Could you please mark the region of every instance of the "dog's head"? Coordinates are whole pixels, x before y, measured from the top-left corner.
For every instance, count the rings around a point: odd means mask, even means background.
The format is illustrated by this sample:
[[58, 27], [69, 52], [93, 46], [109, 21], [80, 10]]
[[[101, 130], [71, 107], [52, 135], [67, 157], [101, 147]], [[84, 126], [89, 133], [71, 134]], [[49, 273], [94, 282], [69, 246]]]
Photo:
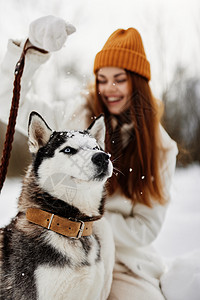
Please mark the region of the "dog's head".
[[33, 164], [33, 169], [41, 188], [42, 188], [53, 196], [68, 202], [69, 197], [69, 192], [77, 189], [81, 190], [85, 190], [93, 188], [103, 187], [104, 184], [108, 177], [112, 176], [112, 164], [110, 160], [110, 155], [104, 152], [105, 128], [104, 117], [101, 115], [91, 124], [87, 130], [81, 131], [64, 131], [60, 132], [52, 131], [43, 118], [37, 112], [32, 112], [30, 116], [28, 133], [29, 137], [29, 148], [34, 157]]

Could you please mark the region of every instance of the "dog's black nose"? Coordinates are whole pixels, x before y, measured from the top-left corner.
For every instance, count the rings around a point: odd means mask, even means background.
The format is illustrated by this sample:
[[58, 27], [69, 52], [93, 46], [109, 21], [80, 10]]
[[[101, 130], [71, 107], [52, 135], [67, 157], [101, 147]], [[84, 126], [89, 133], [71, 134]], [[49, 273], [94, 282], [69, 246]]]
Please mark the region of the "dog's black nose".
[[101, 152], [97, 153], [95, 153], [92, 157], [91, 159], [93, 163], [97, 165], [99, 167], [107, 167], [109, 163], [109, 155], [105, 153]]

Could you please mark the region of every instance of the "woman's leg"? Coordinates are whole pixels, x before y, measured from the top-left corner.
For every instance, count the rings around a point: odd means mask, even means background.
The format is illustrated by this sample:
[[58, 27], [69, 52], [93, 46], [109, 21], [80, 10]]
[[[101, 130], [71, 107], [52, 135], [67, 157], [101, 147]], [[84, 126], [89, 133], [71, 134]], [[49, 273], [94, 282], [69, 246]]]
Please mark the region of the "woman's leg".
[[165, 299], [160, 289], [157, 287], [134, 274], [118, 273], [114, 273], [113, 281], [110, 294], [107, 300], [159, 300], [163, 300]]

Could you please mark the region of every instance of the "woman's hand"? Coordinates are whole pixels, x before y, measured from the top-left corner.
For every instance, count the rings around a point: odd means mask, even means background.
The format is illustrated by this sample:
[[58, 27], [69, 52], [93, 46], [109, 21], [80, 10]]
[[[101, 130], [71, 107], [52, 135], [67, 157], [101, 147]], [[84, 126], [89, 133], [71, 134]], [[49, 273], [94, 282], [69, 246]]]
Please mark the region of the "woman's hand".
[[30, 24], [29, 29], [29, 40], [31, 44], [41, 49], [43, 49], [49, 52], [53, 51], [57, 51], [61, 49], [66, 41], [67, 37], [71, 34], [76, 31], [76, 28], [71, 24], [70, 23], [66, 23], [63, 19], [53, 16], [49, 15], [51, 16], [40, 17], [42, 18], [37, 19]]

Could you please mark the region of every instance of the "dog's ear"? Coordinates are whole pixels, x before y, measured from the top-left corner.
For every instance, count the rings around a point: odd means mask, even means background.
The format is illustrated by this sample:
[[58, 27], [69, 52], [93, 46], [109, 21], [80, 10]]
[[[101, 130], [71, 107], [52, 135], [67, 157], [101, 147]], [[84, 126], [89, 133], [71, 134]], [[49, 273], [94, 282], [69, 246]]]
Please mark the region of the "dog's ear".
[[29, 149], [31, 153], [36, 153], [39, 149], [39, 148], [43, 146], [48, 142], [50, 137], [52, 133], [52, 131], [42, 117], [38, 113], [33, 111], [34, 112], [31, 112], [29, 119], [28, 132], [28, 136], [29, 140], [28, 141], [29, 145]]
[[101, 114], [91, 123], [87, 130], [88, 130], [89, 134], [91, 134], [97, 141], [97, 142], [102, 149], [104, 150], [105, 148], [105, 136], [106, 130], [105, 125], [104, 116], [105, 115]]

